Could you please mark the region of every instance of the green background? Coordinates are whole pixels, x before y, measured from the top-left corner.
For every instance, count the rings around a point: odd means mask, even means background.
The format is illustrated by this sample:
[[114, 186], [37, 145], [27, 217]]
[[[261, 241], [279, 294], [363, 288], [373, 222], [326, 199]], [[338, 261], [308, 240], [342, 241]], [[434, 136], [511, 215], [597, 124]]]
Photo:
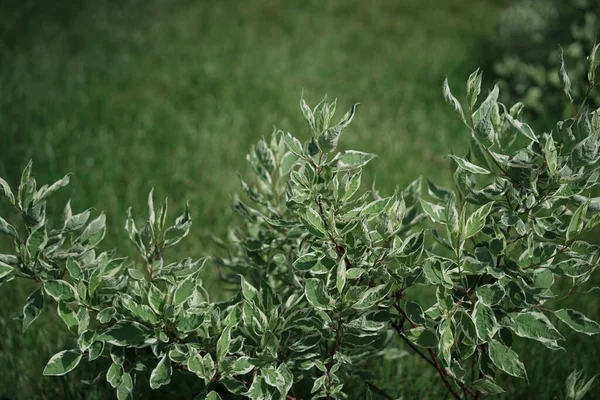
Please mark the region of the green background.
[[[454, 93], [462, 98], [467, 75], [479, 66], [484, 70], [484, 91], [492, 87], [491, 63], [500, 56], [495, 51], [496, 18], [505, 3], [496, 1], [293, 1], [93, 1], [52, 2], [13, 0], [0, 2], [0, 175], [14, 187], [27, 160], [34, 159], [34, 176], [43, 183], [56, 180], [68, 172], [74, 172], [72, 184], [57, 195], [49, 208], [59, 212], [70, 197], [75, 212], [91, 207], [106, 211], [109, 230], [104, 246], [133, 256], [133, 247], [125, 243], [124, 218], [130, 204], [143, 217], [147, 192], [154, 186], [157, 199], [168, 196], [172, 215], [183, 209], [186, 200], [190, 200], [194, 223], [190, 237], [171, 256], [189, 255], [197, 258], [214, 250], [210, 235], [223, 236], [233, 217], [229, 205], [232, 194], [238, 191], [238, 173], [246, 173], [245, 154], [251, 145], [277, 127], [303, 138], [309, 135], [298, 108], [301, 93], [313, 105], [326, 94], [338, 100], [338, 109], [345, 111], [355, 101], [361, 102], [352, 126], [345, 131], [340, 146], [379, 154], [379, 158], [369, 165], [363, 186], [376, 182], [380, 192], [390, 194], [422, 174], [440, 185], [451, 182], [446, 153], [465, 151], [469, 135], [441, 95], [442, 80], [447, 75]], [[0, 394], [12, 399], [74, 399], [113, 398], [113, 392], [101, 376], [97, 386], [84, 386], [80, 379], [92, 379], [103, 364], [85, 366], [61, 379], [40, 376], [48, 357], [71, 344], [65, 327], [48, 312], [22, 336], [17, 316], [32, 286], [13, 284], [0, 288]], [[590, 376], [599, 372], [597, 353], [600, 340], [564, 332], [568, 339], [565, 352], [551, 352], [535, 342], [519, 343], [531, 382], [507, 379], [502, 382], [510, 389], [505, 398], [563, 398], [564, 379], [576, 367]], [[386, 389], [405, 398], [441, 398], [446, 391], [432, 370], [417, 357], [409, 356], [372, 367]], [[145, 396], [180, 398], [190, 389], [185, 377], [175, 377], [175, 384], [155, 392], [144, 389]], [[598, 319], [598, 305], [591, 298], [570, 300], [591, 317]], [[210, 265], [206, 272], [206, 288], [219, 294], [219, 283]], [[3, 201], [0, 211], [10, 221], [17, 217]], [[534, 126], [545, 126], [544, 121], [527, 120]], [[6, 237], [1, 237], [0, 249], [8, 248]]]

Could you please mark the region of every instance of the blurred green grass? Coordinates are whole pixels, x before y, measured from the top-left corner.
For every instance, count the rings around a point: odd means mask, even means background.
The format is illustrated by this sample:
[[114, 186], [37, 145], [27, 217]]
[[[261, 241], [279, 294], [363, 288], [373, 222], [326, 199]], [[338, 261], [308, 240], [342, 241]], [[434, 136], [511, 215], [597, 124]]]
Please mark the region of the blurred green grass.
[[[192, 234], [172, 257], [184, 254], [198, 257], [213, 250], [210, 234], [223, 235], [232, 218], [228, 199], [238, 188], [237, 170], [244, 174], [246, 150], [262, 136], [269, 135], [274, 126], [301, 136], [309, 135], [297, 107], [301, 93], [313, 104], [325, 94], [339, 98], [339, 109], [346, 109], [355, 101], [362, 102], [355, 120], [342, 139], [341, 146], [379, 154], [365, 182], [376, 182], [381, 191], [388, 194], [423, 174], [441, 185], [450, 181], [445, 154], [464, 150], [468, 136], [451, 109], [442, 102], [441, 85], [446, 74], [456, 95], [463, 95], [466, 76], [478, 66], [491, 73], [496, 13], [502, 4], [492, 1], [390, 1], [374, 3], [357, 1], [253, 2], [201, 2], [153, 0], [51, 2], [11, 0], [0, 3], [0, 168], [0, 175], [15, 186], [23, 166], [31, 157], [38, 182], [54, 181], [67, 172], [74, 172], [73, 184], [59, 194], [50, 208], [59, 211], [69, 197], [76, 211], [92, 206], [107, 213], [109, 228], [105, 246], [133, 255], [132, 246], [124, 246], [124, 216], [129, 205], [143, 218], [146, 194], [152, 186], [158, 198], [168, 196], [171, 210], [181, 210], [189, 198], [194, 219]], [[50, 311], [23, 336], [15, 320], [31, 286], [14, 284], [0, 289], [0, 394], [12, 399], [112, 399], [113, 391], [105, 382], [91, 388], [78, 381], [93, 378], [103, 365], [89, 365], [64, 378], [45, 378], [40, 375], [47, 358], [70, 344], [66, 331]], [[599, 340], [568, 334], [567, 353], [552, 353], [532, 342], [521, 344], [531, 383], [507, 379], [508, 398], [561, 398], [565, 378], [574, 367], [591, 375], [600, 372], [597, 360]], [[442, 398], [445, 392], [434, 373], [418, 358], [411, 357], [372, 367], [382, 373], [381, 385], [406, 398]], [[156, 392], [144, 391], [144, 398], [183, 397], [194, 392], [187, 379], [178, 376], [182, 383]], [[581, 301], [581, 308], [594, 318], [599, 314], [596, 303]], [[214, 293], [219, 292], [219, 283], [209, 269], [206, 286]], [[0, 211], [14, 219], [4, 203]]]

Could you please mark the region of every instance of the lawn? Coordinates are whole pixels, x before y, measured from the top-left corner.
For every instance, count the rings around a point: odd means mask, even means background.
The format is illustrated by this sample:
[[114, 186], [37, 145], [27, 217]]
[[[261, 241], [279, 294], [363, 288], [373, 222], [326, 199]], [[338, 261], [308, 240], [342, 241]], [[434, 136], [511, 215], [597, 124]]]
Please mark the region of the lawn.
[[[479, 66], [488, 71], [485, 91], [490, 87], [491, 63], [494, 58], [495, 19], [502, 2], [488, 1], [334, 1], [281, 2], [266, 0], [250, 2], [160, 1], [79, 1], [50, 5], [43, 1], [11, 0], [0, 4], [0, 175], [14, 186], [24, 165], [32, 158], [37, 182], [48, 182], [73, 171], [73, 182], [50, 207], [59, 212], [70, 197], [75, 211], [93, 207], [107, 212], [109, 231], [105, 246], [133, 256], [133, 247], [125, 244], [124, 217], [130, 204], [139, 215], [144, 212], [146, 195], [152, 186], [158, 198], [169, 196], [170, 210], [180, 210], [189, 199], [194, 223], [192, 234], [174, 256], [186, 254], [197, 258], [214, 250], [210, 235], [223, 236], [233, 217], [228, 202], [238, 188], [238, 174], [246, 170], [245, 154], [250, 145], [276, 128], [308, 136], [298, 105], [301, 94], [312, 104], [325, 95], [338, 99], [338, 109], [346, 109], [355, 101], [361, 102], [353, 124], [345, 133], [340, 146], [379, 154], [363, 184], [365, 188], [375, 180], [381, 191], [389, 194], [422, 174], [441, 184], [450, 182], [445, 154], [464, 151], [469, 135], [441, 96], [441, 85], [446, 74], [456, 94], [462, 96], [467, 75]], [[0, 288], [0, 394], [11, 399], [112, 399], [113, 391], [105, 382], [89, 388], [78, 381], [93, 378], [103, 364], [87, 366], [64, 378], [41, 377], [41, 370], [50, 356], [70, 344], [62, 323], [49, 312], [22, 336], [16, 319], [31, 286], [10, 284]], [[530, 384], [511, 378], [507, 398], [561, 398], [565, 378], [574, 367], [593, 375], [600, 372], [594, 349], [600, 348], [600, 340], [568, 334], [567, 353], [551, 353], [539, 344], [523, 343]], [[439, 398], [445, 390], [421, 359], [407, 357], [373, 368], [382, 371], [385, 388], [406, 398]], [[185, 383], [176, 387], [146, 394], [153, 397], [183, 396]], [[215, 273], [208, 268], [206, 279], [213, 293], [222, 295]], [[595, 302], [579, 307], [596, 320], [600, 313]], [[3, 202], [0, 212], [9, 219], [14, 219]], [[0, 251], [8, 246], [4, 235], [0, 240]]]

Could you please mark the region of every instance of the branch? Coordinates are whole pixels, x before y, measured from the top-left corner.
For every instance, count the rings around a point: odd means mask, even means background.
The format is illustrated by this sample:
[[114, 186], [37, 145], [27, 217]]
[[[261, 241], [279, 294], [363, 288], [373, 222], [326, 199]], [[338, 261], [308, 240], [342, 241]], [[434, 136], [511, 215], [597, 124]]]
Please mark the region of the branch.
[[367, 386], [373, 390], [375, 392], [381, 396], [388, 400], [395, 400], [395, 398], [374, 384], [370, 382], [366, 382]]
[[[462, 400], [461, 396], [458, 394], [447, 379], [445, 370], [441, 366], [434, 352], [430, 349], [427, 349], [430, 355], [433, 362], [431, 363], [438, 373], [444, 384], [456, 400]], [[394, 304], [394, 308], [410, 323], [413, 328], [417, 328], [419, 326], [413, 322], [404, 311], [398, 304]], [[427, 359], [424, 355], [425, 354], [420, 353], [422, 358]], [[465, 389], [471, 392], [469, 388]]]

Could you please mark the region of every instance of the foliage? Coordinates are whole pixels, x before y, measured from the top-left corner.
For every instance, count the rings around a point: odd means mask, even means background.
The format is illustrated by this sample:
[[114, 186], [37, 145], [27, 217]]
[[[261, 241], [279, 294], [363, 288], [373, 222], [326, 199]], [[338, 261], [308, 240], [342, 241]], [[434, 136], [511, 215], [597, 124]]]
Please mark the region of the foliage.
[[[233, 207], [244, 222], [230, 231], [228, 242], [220, 241], [228, 255], [213, 258], [237, 290], [234, 297], [224, 302], [211, 302], [198, 275], [206, 260], [166, 260], [167, 250], [188, 235], [192, 224], [189, 209], [167, 225], [167, 201], [156, 208], [152, 190], [148, 197], [148, 219], [139, 229], [130, 209], [125, 227], [143, 262], [131, 262], [114, 252], [96, 250], [106, 231], [104, 213], [92, 218], [92, 210], [74, 213], [67, 202], [59, 227], [52, 227], [46, 214], [47, 198], [69, 182], [69, 176], [38, 189], [29, 163], [23, 172], [16, 195], [4, 180], [0, 180], [1, 193], [21, 216], [21, 226], [0, 218], [0, 232], [14, 240], [15, 253], [0, 255], [0, 278], [3, 284], [22, 278], [39, 283], [25, 304], [21, 317], [24, 331], [37, 319], [47, 303], [56, 303], [57, 313], [77, 339], [73, 348], [62, 350], [50, 359], [43, 373], [56, 377], [74, 370], [82, 360], [111, 359], [106, 378], [120, 399], [133, 398], [133, 388], [143, 377], [153, 390], [170, 383], [174, 373], [196, 375], [203, 384], [197, 398], [218, 399], [230, 393], [252, 399], [291, 398], [346, 398], [348, 382], [361, 379], [375, 397], [396, 398], [375, 385], [367, 361], [396, 353], [400, 339], [437, 372], [452, 397], [475, 399], [504, 392], [495, 379], [500, 373], [527, 379], [525, 365], [511, 346], [515, 336], [535, 340], [551, 350], [559, 350], [564, 339], [554, 322], [588, 335], [600, 334], [600, 325], [574, 309], [550, 309], [555, 301], [577, 294], [591, 294], [599, 289], [585, 287], [598, 263], [600, 247], [584, 241], [582, 236], [600, 223], [600, 200], [587, 197], [598, 180], [600, 116], [580, 102], [574, 117], [557, 123], [556, 130], [539, 136], [521, 118], [522, 104], [507, 109], [498, 100], [497, 86], [480, 102], [482, 74], [477, 70], [468, 78], [466, 103], [455, 98], [445, 80], [442, 94], [471, 132], [470, 152], [464, 157], [449, 155], [455, 186], [451, 190], [426, 181], [430, 201], [420, 197], [424, 184], [421, 178], [385, 197], [375, 189], [360, 192], [362, 169], [376, 156], [355, 150], [337, 151], [341, 134], [356, 116], [356, 104], [335, 125], [331, 123], [337, 104], [325, 99], [312, 109], [301, 99], [300, 108], [312, 136], [304, 142], [279, 130], [253, 147], [247, 158], [256, 177], [249, 183], [242, 181], [242, 190], [252, 206], [234, 196]], [[580, 384], [577, 373], [567, 380], [567, 392], [582, 397], [592, 383]], [[414, 287], [434, 289], [436, 295], [428, 302], [417, 302], [410, 296]], [[589, 57], [591, 88], [599, 60], [596, 48]], [[569, 76], [561, 65], [565, 92], [569, 94]], [[428, 230], [419, 223], [427, 217], [434, 223]], [[563, 293], [559, 282], [567, 282], [570, 288]]]
[[[582, 0], [570, 1], [523, 0], [514, 3], [501, 13], [498, 22], [498, 43], [500, 50], [504, 55], [494, 66], [494, 70], [500, 79], [499, 86], [504, 95], [502, 100], [513, 98], [521, 99], [527, 107], [539, 113], [553, 115], [561, 112], [570, 113], [570, 108], [566, 108], [559, 89], [563, 87], [556, 69], [563, 57], [575, 84], [571, 89], [575, 97], [582, 98], [588, 91], [586, 76], [588, 69], [588, 62], [584, 57], [586, 50], [595, 46], [598, 41], [597, 34], [599, 8], [596, 0]], [[600, 99], [596, 93], [592, 93], [590, 101], [594, 107], [600, 106]], [[557, 48], [557, 42], [564, 46]]]

